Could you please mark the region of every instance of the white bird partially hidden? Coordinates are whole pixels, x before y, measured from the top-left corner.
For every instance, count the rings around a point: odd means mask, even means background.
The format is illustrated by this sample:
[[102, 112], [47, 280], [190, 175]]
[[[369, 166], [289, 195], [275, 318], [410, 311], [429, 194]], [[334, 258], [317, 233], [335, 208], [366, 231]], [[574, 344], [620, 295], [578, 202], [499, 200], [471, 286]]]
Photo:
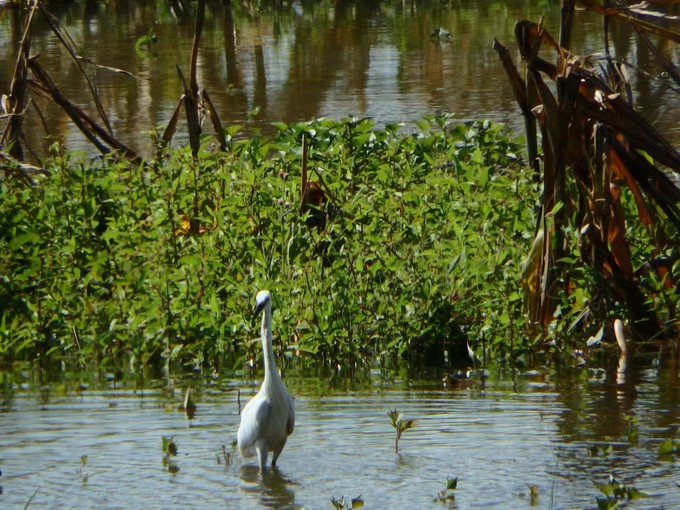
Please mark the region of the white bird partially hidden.
[[623, 324], [619, 318], [616, 318], [614, 322], [614, 331], [616, 339], [620, 349], [620, 355], [617, 370], [617, 384], [625, 384], [626, 380], [626, 375], [628, 360], [628, 352], [626, 339], [624, 335]]
[[272, 344], [271, 321], [271, 295], [269, 291], [263, 290], [256, 295], [256, 307], [254, 312], [253, 323], [259, 313], [264, 311], [261, 326], [261, 336], [264, 359], [264, 380], [259, 391], [243, 410], [237, 436], [237, 441], [241, 455], [246, 458], [257, 455], [261, 472], [266, 470], [268, 453], [273, 451], [272, 466], [274, 466], [286, 443], [288, 436], [293, 432], [295, 424], [294, 402], [280, 376], [275, 363]]

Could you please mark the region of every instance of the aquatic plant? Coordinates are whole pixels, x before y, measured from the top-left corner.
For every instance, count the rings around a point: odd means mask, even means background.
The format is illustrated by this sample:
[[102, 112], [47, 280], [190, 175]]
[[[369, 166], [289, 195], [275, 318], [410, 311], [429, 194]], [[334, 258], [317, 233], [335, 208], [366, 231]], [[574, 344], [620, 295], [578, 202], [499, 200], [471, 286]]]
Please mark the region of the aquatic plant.
[[532, 506], [536, 506], [538, 504], [539, 488], [537, 485], [533, 484], [527, 484], [528, 490], [529, 488], [530, 503]]
[[434, 502], [445, 503], [445, 504], [450, 503], [455, 500], [455, 494], [453, 491], [457, 490], [458, 477], [452, 478], [447, 478], [446, 488], [438, 492], [436, 498], [435, 496]]
[[143, 54], [150, 51], [152, 45], [157, 41], [157, 37], [155, 33], [155, 29], [153, 23], [146, 34], [142, 36], [138, 37], [135, 43], [135, 51], [138, 55]]
[[344, 495], [337, 499], [334, 497], [331, 498], [331, 502], [333, 506], [336, 510], [350, 510], [359, 509], [364, 507], [364, 502], [361, 498], [361, 496], [357, 496], [356, 498], [352, 498], [350, 502], [345, 501]]
[[190, 386], [186, 389], [184, 401], [180, 408], [184, 411], [188, 419], [193, 419], [197, 408], [195, 403], [191, 395], [192, 391], [192, 387]]
[[416, 427], [416, 421], [413, 419], [403, 419], [401, 414], [395, 409], [388, 411], [387, 414], [391, 421], [391, 424], [395, 430], [395, 453], [399, 454], [399, 442], [402, 435], [406, 430]]
[[671, 438], [666, 438], [659, 444], [658, 451], [659, 455], [674, 455], [680, 453], [680, 440], [675, 439]]
[[[226, 445], [222, 444], [222, 459], [224, 460], [225, 466], [230, 466], [233, 462], [236, 453], [237, 447], [237, 443], [238, 442], [234, 441], [231, 446], [231, 451], [227, 451]], [[219, 465], [222, 461], [219, 455], [217, 455], [217, 461]]]
[[633, 444], [637, 443], [639, 439], [639, 425], [638, 427], [639, 419], [632, 414], [625, 416], [625, 421], [626, 425], [624, 430], [624, 434], [629, 442]]
[[624, 483], [617, 480], [610, 473], [608, 483], [600, 483], [594, 482], [595, 486], [606, 496], [603, 498], [596, 498], [598, 509], [605, 510], [616, 508], [624, 501], [630, 501], [648, 497], [648, 494]]
[[80, 465], [77, 472], [80, 477], [81, 481], [83, 484], [87, 483], [89, 479], [89, 475], [84, 472], [84, 469], [87, 464], [88, 459], [88, 455], [82, 454], [80, 460]]
[[587, 448], [589, 456], [596, 457], [601, 455], [606, 456], [610, 455], [613, 451], [613, 446], [610, 444], [603, 445], [599, 445], [595, 444]]
[[169, 473], [173, 474], [177, 473], [180, 469], [176, 462], [171, 459], [176, 456], [178, 452], [177, 445], [173, 437], [162, 436], [162, 449], [163, 455], [162, 462], [163, 466]]

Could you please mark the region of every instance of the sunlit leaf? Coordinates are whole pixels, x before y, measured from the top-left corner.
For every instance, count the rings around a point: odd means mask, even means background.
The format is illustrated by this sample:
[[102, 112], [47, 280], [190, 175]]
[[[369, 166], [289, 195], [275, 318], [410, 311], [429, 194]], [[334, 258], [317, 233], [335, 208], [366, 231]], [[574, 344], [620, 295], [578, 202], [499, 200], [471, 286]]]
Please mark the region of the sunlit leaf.
[[665, 438], [659, 445], [658, 452], [660, 455], [664, 455], [671, 454], [677, 452], [676, 446], [673, 440], [669, 438]]
[[604, 330], [604, 325], [603, 325], [596, 334], [592, 336], [588, 339], [586, 343], [587, 347], [592, 347], [600, 344], [601, 341], [603, 336]]
[[359, 509], [364, 507], [364, 502], [361, 498], [361, 495], [357, 497], [352, 499], [351, 502], [351, 507], [353, 510], [355, 509]]
[[614, 500], [607, 498], [598, 498], [600, 497], [596, 498], [598, 510], [610, 510], [615, 508], [619, 506], [617, 501], [614, 498]]
[[644, 492], [639, 490], [634, 487], [629, 487], [627, 491], [627, 499], [629, 500], [633, 500], [647, 498], [651, 497], [650, 494]]
[[613, 496], [614, 494], [614, 489], [611, 484], [612, 483], [603, 484], [595, 482], [594, 483], [594, 484], [601, 492], [607, 496]]

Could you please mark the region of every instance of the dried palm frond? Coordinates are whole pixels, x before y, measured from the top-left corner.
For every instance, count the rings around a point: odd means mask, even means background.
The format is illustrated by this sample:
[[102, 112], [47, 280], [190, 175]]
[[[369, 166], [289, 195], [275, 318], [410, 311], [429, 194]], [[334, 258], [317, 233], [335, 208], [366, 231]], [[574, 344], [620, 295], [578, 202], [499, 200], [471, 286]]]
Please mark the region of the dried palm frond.
[[[672, 273], [673, 262], [662, 255], [680, 252], [680, 190], [671, 176], [680, 177], [680, 154], [631, 106], [632, 96], [626, 76], [626, 65], [612, 57], [607, 46], [607, 25], [611, 19], [627, 23], [636, 30], [644, 44], [654, 47], [647, 34], [678, 42], [680, 35], [653, 20], [669, 20], [671, 16], [658, 13], [650, 17], [651, 11], [645, 5], [601, 4], [593, 0], [564, 0], [559, 45], [541, 25], [525, 20], [517, 23], [515, 33], [525, 68], [524, 77], [516, 68], [507, 49], [496, 40], [494, 45], [510, 81], [515, 97], [526, 120], [529, 157], [542, 182], [541, 220], [532, 249], [524, 266], [523, 282], [530, 321], [544, 326], [553, 320], [562, 294], [571, 290], [564, 259], [569, 253], [566, 233], [575, 220], [580, 233], [579, 244], [581, 259], [607, 282], [608, 292], [626, 308], [633, 324], [649, 338], [662, 336], [666, 330], [657, 311], [650, 306], [650, 298], [640, 284], [639, 276], [643, 270], [653, 270], [669, 290], [679, 283], [680, 275]], [[597, 69], [590, 58], [574, 54], [568, 50], [576, 3], [605, 17], [606, 62]], [[626, 234], [626, 221], [637, 221], [648, 233], [653, 258], [635, 265]], [[623, 188], [629, 189], [637, 209], [637, 218], [626, 217], [622, 201]], [[550, 63], [538, 54], [546, 46], [555, 52], [556, 64]], [[678, 71], [668, 58], [660, 60], [660, 65], [673, 77]], [[541, 133], [542, 157], [538, 157], [536, 133], [532, 122], [537, 122]], [[677, 328], [675, 304], [670, 300], [667, 312]], [[669, 5], [673, 2], [658, 0], [655, 5]]]

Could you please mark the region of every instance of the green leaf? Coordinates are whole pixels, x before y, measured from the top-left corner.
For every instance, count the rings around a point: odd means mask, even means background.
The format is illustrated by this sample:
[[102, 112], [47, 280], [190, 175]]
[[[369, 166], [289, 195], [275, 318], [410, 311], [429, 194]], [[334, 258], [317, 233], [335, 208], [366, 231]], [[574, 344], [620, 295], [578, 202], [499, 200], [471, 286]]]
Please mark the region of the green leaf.
[[361, 495], [357, 497], [352, 499], [351, 502], [351, 507], [353, 510], [355, 509], [359, 509], [364, 507], [364, 502], [361, 498]]
[[611, 500], [608, 498], [598, 498], [600, 497], [596, 498], [598, 510], [610, 510], [615, 508], [618, 507], [618, 502], [615, 500]]
[[673, 440], [669, 438], [665, 438], [659, 445], [658, 451], [659, 455], [664, 455], [676, 453], [677, 451], [676, 445], [675, 445]]
[[614, 495], [614, 488], [613, 488], [611, 483], [603, 484], [599, 484], [601, 483], [594, 482], [594, 485], [604, 494], [609, 497]]
[[9, 247], [12, 251], [17, 250], [25, 244], [28, 243], [38, 243], [40, 240], [40, 236], [34, 232], [27, 232], [13, 237], [9, 243]]
[[634, 487], [629, 487], [627, 493], [627, 499], [629, 500], [633, 500], [647, 498], [651, 497], [650, 494], [644, 492], [639, 490]]
[[170, 358], [172, 359], [176, 359], [179, 352], [183, 349], [184, 345], [183, 344], [179, 344], [174, 346], [171, 352]]
[[586, 343], [587, 347], [592, 347], [599, 344], [603, 336], [604, 330], [604, 324], [597, 333], [589, 338]]

